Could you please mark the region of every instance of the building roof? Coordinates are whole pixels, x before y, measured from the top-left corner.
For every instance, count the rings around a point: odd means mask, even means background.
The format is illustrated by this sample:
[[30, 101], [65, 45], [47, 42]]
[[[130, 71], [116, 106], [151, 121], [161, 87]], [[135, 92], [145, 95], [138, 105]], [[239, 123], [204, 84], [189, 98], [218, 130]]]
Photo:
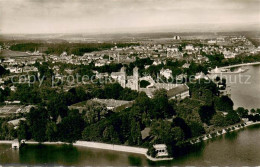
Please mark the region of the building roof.
[[12, 124], [15, 126], [19, 126], [18, 125], [20, 121], [25, 121], [27, 119], [23, 118], [19, 118], [19, 119], [12, 120], [7, 123]]
[[142, 139], [146, 139], [150, 134], [149, 134], [151, 129], [148, 127], [145, 128], [145, 129], [141, 131]]
[[155, 88], [140, 88], [139, 91], [145, 92], [148, 97], [151, 98], [153, 97], [153, 92], [157, 89]]
[[17, 113], [15, 112], [19, 111], [19, 109], [23, 106], [17, 105], [7, 105], [0, 107], [0, 114], [5, 113]]
[[183, 84], [182, 84], [178, 86], [169, 90], [168, 92], [167, 90], [167, 96], [169, 97], [173, 97], [184, 92], [188, 91], [189, 89], [189, 87], [187, 85]]
[[168, 90], [172, 89], [179, 86], [177, 85], [179, 84], [165, 83], [155, 83], [154, 86], [158, 89], [164, 89]]
[[156, 144], [152, 146], [156, 149], [166, 149], [168, 147], [164, 144]]
[[91, 100], [93, 100], [93, 101], [104, 104], [108, 107], [117, 107], [133, 102], [131, 101], [118, 100], [110, 99], [99, 99], [95, 98]]
[[123, 72], [113, 72], [112, 71], [111, 76], [118, 76], [125, 75], [125, 73]]

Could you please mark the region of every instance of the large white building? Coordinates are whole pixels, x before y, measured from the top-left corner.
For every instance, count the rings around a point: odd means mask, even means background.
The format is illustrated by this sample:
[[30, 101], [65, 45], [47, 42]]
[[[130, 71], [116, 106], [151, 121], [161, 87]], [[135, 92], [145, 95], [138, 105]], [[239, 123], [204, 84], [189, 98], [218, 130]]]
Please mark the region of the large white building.
[[[146, 93], [148, 97], [152, 98], [155, 91], [159, 89], [164, 89], [168, 92], [167, 93], [168, 98], [173, 99], [183, 99], [187, 97], [189, 97], [189, 87], [185, 84], [162, 83], [155, 83], [155, 81], [150, 77], [146, 76], [146, 77], [139, 78], [138, 69], [136, 66], [133, 70], [133, 76], [127, 76], [124, 67], [122, 67], [120, 71], [121, 72], [113, 72], [111, 73], [111, 77], [115, 80], [124, 88], [129, 88], [133, 90], [145, 92]], [[146, 80], [151, 83], [148, 87], [144, 88], [140, 88], [139, 85], [139, 81], [141, 81], [142, 80]]]
[[190, 45], [186, 45], [185, 47], [185, 50], [192, 50], [193, 51], [194, 50], [194, 46], [189, 44]]
[[161, 69], [160, 71], [160, 75], [165, 77], [166, 79], [170, 79], [172, 76], [172, 70], [168, 69]]
[[129, 88], [133, 90], [134, 90], [138, 91], [139, 89], [139, 78], [138, 69], [136, 66], [133, 70], [133, 76], [127, 76], [125, 71], [125, 67], [122, 67], [120, 71], [121, 72], [113, 72], [111, 73], [111, 77], [119, 82], [120, 85], [124, 88], [128, 87]]
[[168, 156], [167, 146], [164, 144], [157, 144], [153, 145], [153, 146], [156, 152], [156, 157], [167, 156]]

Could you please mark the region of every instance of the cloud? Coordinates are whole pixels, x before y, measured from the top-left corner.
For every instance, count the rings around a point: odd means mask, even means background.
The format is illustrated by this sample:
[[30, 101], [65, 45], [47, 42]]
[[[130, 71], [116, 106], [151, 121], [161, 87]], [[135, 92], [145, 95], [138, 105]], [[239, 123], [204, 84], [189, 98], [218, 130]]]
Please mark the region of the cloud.
[[205, 27], [205, 24], [210, 24], [215, 23], [220, 24], [224, 23], [235, 24], [240, 23], [246, 24], [254, 22], [259, 22], [260, 16], [260, 0], [54, 0], [0, 0], [0, 32], [5, 33], [36, 33], [40, 32], [44, 33], [55, 32], [90, 32], [137, 28], [144, 28], [178, 26], [185, 24], [200, 24]]

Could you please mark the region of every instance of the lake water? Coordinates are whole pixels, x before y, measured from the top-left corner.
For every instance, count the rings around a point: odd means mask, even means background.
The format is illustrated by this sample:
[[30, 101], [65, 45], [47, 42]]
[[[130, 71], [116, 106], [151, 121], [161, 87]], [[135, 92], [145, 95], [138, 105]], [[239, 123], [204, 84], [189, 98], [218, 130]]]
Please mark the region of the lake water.
[[27, 145], [20, 148], [20, 150], [15, 150], [11, 149], [11, 145], [7, 144], [0, 144], [0, 164], [30, 164], [67, 165], [96, 165], [103, 166], [108, 165], [112, 166], [113, 165], [117, 166], [126, 165], [141, 165], [147, 163], [141, 161], [147, 161], [145, 157], [141, 156], [138, 154], [130, 154], [119, 152], [110, 151], [98, 149], [90, 149], [83, 147], [77, 147], [66, 145]]
[[241, 106], [248, 109], [255, 108], [260, 108], [260, 65], [256, 65], [252, 66], [248, 66], [244, 67], [250, 69], [244, 73], [239, 74], [235, 74], [229, 75], [227, 78], [227, 82], [229, 86], [230, 84], [231, 90], [231, 99], [233, 100], [235, 109], [236, 108], [240, 106]]
[[[61, 145], [28, 145], [18, 150], [12, 150], [11, 145], [5, 144], [0, 144], [0, 164], [26, 164], [30, 165], [34, 164], [63, 165], [73, 165], [114, 166], [153, 165], [151, 166], [166, 165], [185, 166], [189, 165], [196, 166], [211, 166], [218, 165], [222, 166], [227, 165], [231, 166], [254, 165], [260, 165], [260, 125], [255, 125], [232, 133], [217, 137], [216, 139], [210, 140], [200, 144], [196, 148], [196, 150], [185, 156], [171, 161], [161, 162], [152, 162], [147, 160], [144, 156], [136, 154], [132, 154], [95, 149], [90, 149], [82, 147], [76, 147]], [[260, 108], [260, 66], [250, 66], [248, 71], [241, 75], [251, 75], [250, 81], [252, 84], [248, 84], [228, 81], [228, 85], [230, 85], [232, 95], [231, 97], [235, 104], [235, 107], [242, 106], [248, 108]], [[242, 82], [247, 79], [242, 77]], [[231, 75], [231, 79], [235, 77], [235, 75]]]
[[260, 165], [260, 125], [253, 125], [255, 126], [248, 127], [239, 131], [230, 133], [223, 136], [220, 136], [215, 139], [204, 142], [197, 147], [197, 150], [183, 157], [171, 161], [159, 162], [153, 162], [149, 161], [143, 156], [118, 152], [100, 150], [98, 149], [90, 149], [82, 147], [75, 147], [63, 145], [27, 145], [18, 150], [14, 150], [10, 148], [11, 146], [7, 144], [0, 144], [0, 164], [24, 164], [31, 165], [35, 164], [42, 165], [77, 165], [84, 166], [82, 165], [103, 166], [134, 166], [149, 165], [153, 166], [166, 165], [164, 166], [175, 165], [185, 166], [189, 165], [198, 166], [209, 166], [220, 165], [222, 166], [227, 165], [231, 166], [252, 165]]

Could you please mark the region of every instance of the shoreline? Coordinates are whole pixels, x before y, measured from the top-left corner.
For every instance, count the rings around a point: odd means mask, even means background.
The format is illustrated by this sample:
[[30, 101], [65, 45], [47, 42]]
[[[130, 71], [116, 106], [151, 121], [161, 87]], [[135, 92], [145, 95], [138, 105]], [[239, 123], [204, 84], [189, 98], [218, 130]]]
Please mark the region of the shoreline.
[[223, 68], [223, 69], [237, 67], [245, 66], [256, 65], [260, 65], [260, 62], [254, 62], [250, 63], [245, 63], [232, 65], [220, 67], [218, 68]]
[[[237, 131], [250, 126], [260, 124], [260, 121], [256, 122], [248, 121], [247, 123], [246, 121], [244, 126], [241, 126], [242, 123], [228, 127], [222, 129], [222, 133], [216, 132], [215, 131], [216, 135], [212, 137], [212, 135], [210, 134], [206, 134], [196, 138], [197, 139], [192, 139], [195, 140], [197, 141], [193, 142], [192, 141], [192, 140], [190, 142], [192, 145], [195, 144], [205, 141], [216, 138], [216, 137], [226, 134], [230, 132]], [[229, 128], [230, 128], [230, 131], [227, 132], [226, 129]], [[240, 126], [239, 128], [238, 125], [240, 125]], [[234, 128], [233, 130], [231, 129]], [[203, 139], [200, 139], [201, 138]]]
[[[219, 67], [217, 68], [220, 70], [231, 69], [229, 68], [240, 67], [247, 66], [260, 65], [260, 62], [254, 62], [252, 63], [248, 63], [236, 64], [227, 66]], [[210, 76], [211, 75], [226, 74], [238, 74], [243, 73], [248, 71], [248, 69], [244, 69], [246, 70], [238, 71], [232, 71], [224, 72], [226, 71], [220, 72], [213, 72], [209, 71]]]
[[[111, 144], [101, 143], [97, 142], [81, 141], [76, 141], [75, 143], [57, 142], [42, 142], [42, 143], [34, 141], [26, 141], [25, 145], [26, 144], [35, 144], [54, 145], [70, 145], [70, 144], [74, 146], [83, 147], [89, 148], [106, 150], [122, 152], [128, 153], [139, 154], [144, 155], [148, 160], [153, 161], [169, 161], [175, 159], [171, 157], [169, 158], [154, 158], [148, 155], [147, 154], [148, 149], [146, 148], [128, 146]], [[226, 130], [228, 127], [222, 129], [222, 133], [216, 132], [216, 135], [212, 137], [211, 134], [207, 134], [199, 137], [197, 137], [195, 142], [189, 141], [192, 145], [215, 138], [221, 135], [223, 135], [227, 133], [235, 131], [254, 125], [260, 124], [260, 120], [259, 122], [255, 122], [249, 121], [243, 126], [238, 127], [238, 125], [241, 125], [242, 123], [229, 127], [230, 131], [227, 132]], [[9, 140], [0, 140], [0, 144], [12, 144], [13, 141]], [[233, 126], [235, 128], [232, 130]]]
[[[34, 141], [26, 141], [25, 144], [35, 144], [54, 145], [70, 145], [70, 144], [74, 146], [90, 148], [96, 149], [100, 149], [114, 151], [129, 153], [138, 154], [144, 155], [146, 158], [152, 161], [166, 161], [174, 159], [172, 158], [154, 158], [148, 155], [147, 154], [148, 149], [146, 148], [136, 147], [120, 145], [110, 144], [96, 142], [82, 141], [76, 141], [75, 143], [57, 142], [42, 142], [42, 143]], [[0, 144], [12, 144], [13, 141], [7, 140], [0, 140]]]

